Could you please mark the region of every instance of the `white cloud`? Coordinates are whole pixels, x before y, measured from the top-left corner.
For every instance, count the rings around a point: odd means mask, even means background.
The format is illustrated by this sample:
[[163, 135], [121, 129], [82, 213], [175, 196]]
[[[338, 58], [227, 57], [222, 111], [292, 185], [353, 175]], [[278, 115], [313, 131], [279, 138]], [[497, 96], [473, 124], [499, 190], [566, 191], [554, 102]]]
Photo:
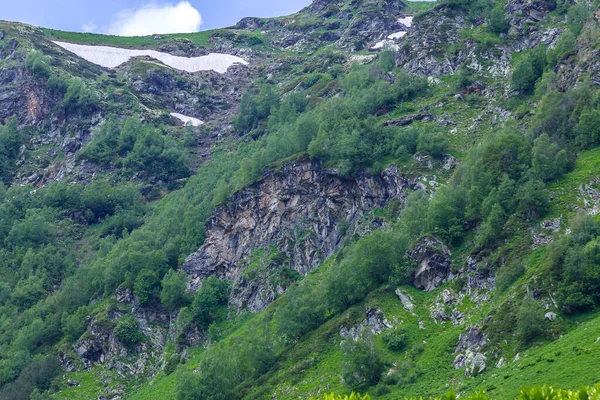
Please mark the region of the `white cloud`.
[[134, 10], [123, 10], [118, 14], [116, 20], [109, 26], [108, 33], [121, 36], [139, 36], [155, 34], [180, 33], [186, 33], [198, 31], [203, 21], [200, 13], [187, 1], [182, 1], [175, 5], [169, 3], [160, 5], [153, 2]]
[[96, 30], [97, 29], [97, 25], [95, 23], [91, 22], [82, 25], [81, 30], [86, 33], [92, 32]]

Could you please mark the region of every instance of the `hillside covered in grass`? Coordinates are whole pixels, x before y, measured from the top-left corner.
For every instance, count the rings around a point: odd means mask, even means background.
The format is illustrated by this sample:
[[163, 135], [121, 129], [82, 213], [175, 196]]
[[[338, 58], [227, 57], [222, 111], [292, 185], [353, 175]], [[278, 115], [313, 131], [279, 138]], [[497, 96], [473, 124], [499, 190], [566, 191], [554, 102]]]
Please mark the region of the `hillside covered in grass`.
[[[439, 396], [450, 391], [466, 398], [543, 398], [548, 388], [521, 392], [523, 387], [549, 385], [571, 391], [598, 383], [600, 346], [600, 188], [600, 12], [598, 2], [457, 0], [407, 3], [398, 0], [333, 2], [318, 0], [295, 15], [270, 19], [246, 18], [233, 27], [200, 33], [130, 38], [56, 31], [0, 21], [0, 331], [0, 399], [76, 398], [181, 399], [305, 399], [357, 392], [384, 399]], [[143, 55], [110, 68], [83, 59], [53, 42], [157, 51], [171, 56], [193, 58], [217, 52], [243, 61], [222, 69], [185, 72]], [[204, 121], [196, 126], [185, 125], [173, 114]], [[581, 394], [553, 391], [557, 399]]]

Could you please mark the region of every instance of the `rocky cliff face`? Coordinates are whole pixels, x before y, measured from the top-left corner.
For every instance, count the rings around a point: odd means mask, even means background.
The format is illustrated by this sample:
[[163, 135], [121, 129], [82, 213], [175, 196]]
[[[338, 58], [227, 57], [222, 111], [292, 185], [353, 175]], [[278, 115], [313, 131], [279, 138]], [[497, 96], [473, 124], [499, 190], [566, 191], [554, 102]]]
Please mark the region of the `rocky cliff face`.
[[[362, 176], [350, 179], [341, 176], [334, 170], [324, 168], [318, 161], [297, 161], [282, 167], [281, 171], [268, 171], [262, 180], [240, 191], [231, 198], [228, 204], [218, 209], [208, 222], [205, 243], [197, 252], [188, 257], [183, 268], [191, 278], [193, 288], [198, 288], [203, 278], [215, 274], [235, 281], [231, 305], [255, 311], [261, 310], [275, 298], [276, 292], [283, 289], [266, 283], [244, 282], [243, 271], [245, 263], [254, 250], [270, 247], [283, 254], [272, 268], [287, 267], [303, 275], [315, 268], [338, 248], [342, 240], [357, 224], [366, 213], [376, 207], [383, 207], [391, 199], [404, 200], [408, 191], [426, 189], [418, 179], [401, 176], [395, 167], [390, 167], [378, 176]], [[382, 224], [375, 219], [369, 223]]]
[[544, 28], [544, 24], [538, 22], [549, 17], [549, 7], [543, 2], [535, 2], [515, 0], [506, 3], [505, 10], [510, 28], [508, 34], [502, 34], [505, 43], [496, 45], [485, 44], [474, 34], [467, 36], [462, 34], [464, 30], [476, 31], [479, 25], [486, 23], [482, 18], [472, 21], [464, 11], [445, 5], [440, 5], [425, 14], [415, 18], [411, 29], [404, 38], [397, 54], [397, 64], [402, 66], [408, 71], [429, 76], [440, 76], [455, 73], [462, 64], [473, 70], [497, 77], [509, 77], [511, 69], [510, 64], [512, 53], [531, 49], [542, 43], [554, 48], [562, 30], [558, 28]]
[[432, 237], [425, 237], [415, 244], [408, 254], [412, 260], [421, 265], [412, 278], [412, 283], [419, 289], [427, 291], [432, 291], [441, 285], [446, 281], [452, 279], [451, 269], [450, 250], [439, 239]]

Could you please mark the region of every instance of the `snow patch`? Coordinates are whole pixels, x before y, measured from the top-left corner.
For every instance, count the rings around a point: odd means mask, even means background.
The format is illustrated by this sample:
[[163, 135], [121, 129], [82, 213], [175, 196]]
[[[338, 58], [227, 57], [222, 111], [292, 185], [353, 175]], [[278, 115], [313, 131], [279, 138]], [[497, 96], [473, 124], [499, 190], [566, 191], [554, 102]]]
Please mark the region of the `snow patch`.
[[196, 118], [191, 117], [178, 113], [170, 113], [171, 116], [178, 119], [184, 123], [186, 125], [190, 125], [196, 127], [201, 125], [205, 123], [204, 122]]
[[396, 51], [398, 51], [399, 47], [393, 40], [383, 40], [379, 42], [377, 42], [373, 47], [372, 45], [371, 49], [384, 49], [384, 48]]
[[408, 33], [404, 31], [400, 31], [400, 32], [393, 33], [388, 36], [388, 39], [399, 39], [403, 37]]
[[398, 18], [398, 20], [397, 21], [402, 24], [409, 28], [412, 26], [413, 18], [415, 17], [411, 16], [409, 16], [402, 18]]
[[147, 56], [158, 60], [166, 65], [178, 70], [194, 73], [195, 72], [212, 70], [220, 73], [224, 73], [232, 66], [237, 64], [248, 65], [248, 62], [239, 57], [227, 54], [215, 53], [211, 53], [205, 56], [195, 57], [180, 57], [153, 50], [136, 50], [105, 46], [99, 46], [83, 45], [54, 41], [54, 43], [63, 48], [92, 63], [108, 68], [115, 68], [136, 57]]

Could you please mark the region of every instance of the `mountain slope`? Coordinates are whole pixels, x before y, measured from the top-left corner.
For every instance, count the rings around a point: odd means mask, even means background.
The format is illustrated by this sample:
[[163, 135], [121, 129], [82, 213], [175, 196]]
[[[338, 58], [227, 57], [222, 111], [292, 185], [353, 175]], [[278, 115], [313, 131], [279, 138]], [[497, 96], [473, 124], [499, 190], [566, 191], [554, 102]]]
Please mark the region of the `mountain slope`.
[[[438, 4], [406, 5], [399, 1], [317, 1], [295, 15], [271, 19], [247, 18], [230, 28], [196, 34], [127, 38], [43, 30], [15, 23], [0, 22], [1, 90], [1, 178], [9, 189], [0, 191], [2, 279], [0, 347], [0, 398], [101, 398], [308, 398], [329, 391], [367, 390], [376, 398], [438, 395], [450, 389], [460, 393], [483, 389], [498, 397], [515, 397], [521, 385], [554, 384], [569, 388], [595, 383], [598, 291], [598, 198], [599, 48], [598, 3], [450, 1]], [[248, 62], [219, 71], [185, 72], [142, 55], [110, 69], [95, 65], [56, 45], [54, 41], [160, 51], [178, 57], [199, 57], [209, 53], [229, 54]], [[172, 112], [199, 119], [204, 125], [184, 127]]]

